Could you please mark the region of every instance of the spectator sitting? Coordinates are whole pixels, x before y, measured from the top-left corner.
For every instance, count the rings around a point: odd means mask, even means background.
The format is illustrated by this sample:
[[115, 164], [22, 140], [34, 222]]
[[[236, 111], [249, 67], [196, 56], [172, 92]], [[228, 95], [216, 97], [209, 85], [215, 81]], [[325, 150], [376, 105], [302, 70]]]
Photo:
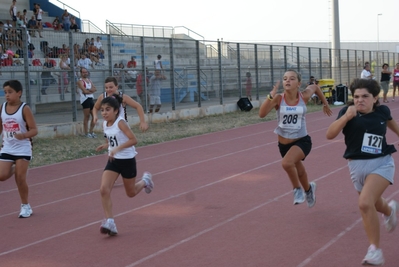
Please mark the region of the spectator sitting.
[[102, 44], [100, 40], [100, 38], [98, 35], [95, 42], [94, 40], [94, 43], [93, 43], [96, 48], [97, 48], [98, 52], [100, 58], [103, 59], [104, 57], [104, 50], [102, 48]]
[[77, 23], [76, 25], [76, 21], [75, 17], [71, 16], [70, 20], [71, 26], [70, 24], [70, 29], [76, 31], [74, 32], [78, 32], [79, 29]]
[[88, 51], [90, 44], [90, 39], [88, 38], [86, 38], [82, 46], [82, 53], [86, 53], [90, 51]]
[[42, 48], [42, 52], [43, 52], [45, 56], [54, 57], [55, 57], [53, 53], [53, 49], [52, 49], [48, 46], [49, 45], [45, 43]]
[[96, 65], [104, 65], [100, 62], [99, 57], [98, 50], [96, 46], [93, 45], [95, 44], [90, 44], [89, 49], [88, 47], [89, 56], [90, 54], [90, 59], [94, 62], [95, 62]]
[[14, 54], [13, 51], [9, 50], [6, 51], [7, 58], [4, 58], [2, 61], [2, 66], [12, 66], [14, 65], [14, 61], [13, 58]]
[[127, 67], [128, 68], [136, 68], [137, 63], [135, 59], [135, 56], [131, 56], [131, 60], [129, 62], [128, 60]]
[[93, 62], [89, 59], [85, 53], [83, 53], [82, 52], [81, 57], [78, 61], [77, 65], [79, 68], [83, 68], [82, 67], [88, 70], [89, 70], [90, 65], [94, 70]]
[[59, 20], [58, 16], [56, 17], [55, 18], [52, 24], [52, 25], [55, 31], [56, 30], [62, 30], [62, 25]]
[[69, 47], [66, 46], [66, 44], [63, 44], [61, 49], [59, 50], [59, 54], [65, 54], [69, 55]]
[[24, 25], [27, 26], [28, 22], [27, 10], [25, 8], [23, 11], [23, 16], [22, 14], [23, 17]]
[[80, 45], [76, 43], [75, 43], [73, 47], [74, 51], [74, 57], [75, 59], [79, 59], [82, 52], [82, 49], [80, 49]]
[[35, 29], [36, 30], [38, 29], [37, 22], [34, 15], [33, 14], [31, 18], [28, 22], [27, 26], [28, 30], [29, 28], [30, 34], [32, 37], [36, 37]]

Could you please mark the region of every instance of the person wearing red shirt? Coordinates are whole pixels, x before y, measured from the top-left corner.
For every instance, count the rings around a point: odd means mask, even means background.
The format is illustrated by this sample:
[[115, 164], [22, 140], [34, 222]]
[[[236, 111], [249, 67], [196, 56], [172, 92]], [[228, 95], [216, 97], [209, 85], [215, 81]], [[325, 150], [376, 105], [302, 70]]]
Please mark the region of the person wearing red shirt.
[[137, 63], [135, 59], [135, 56], [132, 56], [131, 59], [132, 60], [127, 63], [127, 68], [136, 68]]

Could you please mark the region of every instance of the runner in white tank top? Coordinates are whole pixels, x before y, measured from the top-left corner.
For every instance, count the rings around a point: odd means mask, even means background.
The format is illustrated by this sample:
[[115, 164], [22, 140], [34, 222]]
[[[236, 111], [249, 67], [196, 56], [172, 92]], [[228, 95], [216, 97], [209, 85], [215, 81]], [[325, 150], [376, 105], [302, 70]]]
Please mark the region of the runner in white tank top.
[[112, 211], [111, 192], [117, 178], [121, 175], [127, 196], [131, 198], [135, 196], [144, 188], [147, 194], [153, 190], [154, 185], [151, 174], [146, 171], [141, 180], [136, 182], [137, 169], [135, 157], [137, 153], [134, 146], [137, 142], [137, 139], [125, 120], [119, 115], [122, 99], [119, 95], [115, 94], [112, 96], [105, 97], [101, 102], [101, 113], [104, 119], [103, 126], [104, 132], [107, 142], [97, 148], [97, 151], [108, 149], [108, 154], [109, 158], [102, 176], [100, 189], [104, 213], [106, 218], [101, 224], [100, 231], [103, 234], [114, 235], [118, 234]]
[[31, 138], [37, 135], [38, 132], [31, 108], [21, 101], [23, 88], [21, 83], [16, 80], [5, 81], [3, 86], [7, 102], [3, 103], [1, 107], [0, 126], [0, 131], [2, 134], [3, 144], [0, 153], [0, 181], [5, 181], [15, 174], [15, 178], [21, 201], [21, 207], [19, 217], [24, 218], [30, 217], [32, 213], [32, 209], [29, 204], [28, 197], [29, 188], [26, 180], [29, 163], [32, 157], [32, 149]]
[[278, 125], [274, 132], [278, 135], [278, 144], [281, 156], [283, 156], [282, 165], [288, 176], [293, 187], [294, 199], [294, 204], [299, 204], [304, 202], [306, 197], [308, 207], [313, 207], [316, 201], [315, 195], [316, 187], [315, 182], [309, 183], [306, 171], [302, 162], [310, 152], [311, 148], [311, 138], [307, 134], [305, 117], [306, 109], [306, 104], [314, 93], [317, 95], [324, 105], [322, 110], [326, 115], [331, 116], [332, 112], [325, 97], [319, 87], [314, 84], [308, 85], [306, 89], [301, 93], [299, 90], [301, 83], [301, 78], [300, 74], [293, 70], [287, 70], [283, 77], [283, 82], [284, 94], [276, 94], [278, 87], [280, 83], [278, 82], [261, 106], [259, 111], [259, 115], [262, 119], [273, 109], [277, 109]]

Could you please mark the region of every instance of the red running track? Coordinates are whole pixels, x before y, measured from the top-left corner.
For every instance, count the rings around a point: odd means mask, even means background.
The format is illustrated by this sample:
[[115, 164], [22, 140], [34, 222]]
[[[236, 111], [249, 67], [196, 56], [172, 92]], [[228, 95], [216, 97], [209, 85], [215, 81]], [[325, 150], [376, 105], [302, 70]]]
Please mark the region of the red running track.
[[[107, 157], [103, 155], [35, 168], [29, 170], [30, 200], [34, 213], [29, 219], [17, 219], [20, 201], [13, 178], [0, 184], [0, 266], [38, 266], [43, 267], [52, 266], [97, 266], [149, 266], [153, 267], [196, 266], [240, 267], [245, 266], [297, 266], [316, 267], [359, 266], [368, 246], [357, 205], [357, 195], [350, 180], [346, 163], [342, 156], [344, 149], [342, 134], [332, 141], [325, 140], [326, 129], [336, 117], [340, 108], [335, 108], [333, 117], [327, 117], [320, 112], [308, 114], [307, 119], [308, 131], [313, 141], [313, 150], [304, 162], [310, 179], [317, 182], [317, 204], [310, 210], [306, 204], [294, 206], [291, 186], [288, 178], [281, 167], [281, 160], [277, 146], [277, 138], [273, 131], [276, 125], [274, 121], [139, 148], [137, 158], [140, 177], [145, 170], [152, 172], [155, 183], [155, 190], [149, 196], [143, 192], [133, 199], [126, 197], [123, 186], [117, 184], [112, 193], [115, 218], [119, 233], [115, 238], [100, 234], [99, 228], [103, 215], [99, 192], [100, 179]], [[386, 233], [381, 225], [381, 242], [386, 260], [385, 266], [398, 266], [399, 256], [397, 252], [398, 230], [391, 234]], [[387, 199], [398, 198], [399, 188], [395, 185], [388, 188], [384, 195]], [[399, 118], [399, 104], [389, 103], [393, 116]], [[397, 144], [398, 138], [390, 132], [387, 141]], [[397, 164], [399, 152], [393, 155]], [[258, 116], [252, 112], [247, 116]]]

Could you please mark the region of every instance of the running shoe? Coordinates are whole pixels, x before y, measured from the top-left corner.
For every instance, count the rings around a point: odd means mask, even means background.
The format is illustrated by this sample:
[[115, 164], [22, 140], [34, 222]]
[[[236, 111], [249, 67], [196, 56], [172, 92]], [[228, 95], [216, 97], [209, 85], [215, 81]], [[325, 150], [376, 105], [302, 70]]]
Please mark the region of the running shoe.
[[383, 215], [385, 227], [388, 232], [392, 232], [395, 230], [397, 223], [397, 202], [394, 200], [392, 200], [387, 204], [391, 207], [392, 211], [390, 216], [387, 216]]
[[93, 131], [91, 134], [92, 138], [97, 138], [97, 136]]
[[315, 182], [311, 182], [310, 185], [310, 190], [308, 192], [304, 192], [306, 193], [306, 199], [308, 207], [310, 208], [314, 206], [316, 202], [316, 198], [315, 194], [316, 190], [316, 184]]
[[362, 262], [362, 265], [383, 265], [384, 263], [384, 259], [383, 254], [381, 249], [375, 247], [377, 246], [374, 245], [370, 245], [369, 247], [366, 255]]
[[304, 202], [305, 200], [305, 196], [303, 191], [302, 188], [296, 188], [293, 190], [294, 196], [294, 205], [300, 204]]
[[85, 135], [87, 138], [93, 138], [92, 134], [90, 133], [89, 133]]
[[117, 234], [118, 233], [117, 230], [116, 225], [114, 221], [115, 220], [109, 219], [104, 219], [102, 223], [100, 228], [100, 232], [103, 234], [107, 234], [111, 236], [113, 236]]
[[151, 193], [154, 187], [154, 183], [152, 179], [152, 175], [148, 172], [144, 172], [142, 179], [145, 183], [146, 184], [144, 189], [147, 194]]
[[20, 215], [19, 213], [19, 218], [27, 218], [31, 216], [33, 212], [31, 208], [30, 204], [21, 204]]

